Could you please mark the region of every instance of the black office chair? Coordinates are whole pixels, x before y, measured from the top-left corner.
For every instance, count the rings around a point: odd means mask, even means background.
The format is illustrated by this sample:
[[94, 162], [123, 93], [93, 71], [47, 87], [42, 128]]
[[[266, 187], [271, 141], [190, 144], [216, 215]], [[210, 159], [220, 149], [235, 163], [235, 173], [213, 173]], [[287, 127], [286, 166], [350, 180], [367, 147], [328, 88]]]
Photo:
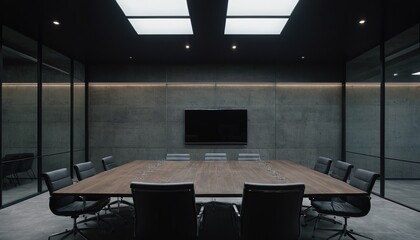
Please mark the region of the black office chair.
[[[113, 156], [108, 156], [103, 158], [102, 159], [102, 164], [105, 172], [106, 171], [107, 171], [114, 168], [119, 166], [118, 162], [114, 160]], [[120, 206], [122, 203], [131, 207], [134, 207], [133, 203], [127, 201], [122, 198], [124, 197], [118, 197], [117, 200], [113, 201], [108, 204], [108, 206], [112, 205], [117, 204], [117, 208], [119, 212]]]
[[227, 159], [227, 154], [225, 153], [205, 153], [205, 160], [217, 161], [218, 160], [226, 161]]
[[[93, 176], [96, 175], [96, 171], [92, 162], [90, 160], [89, 162], [85, 162], [76, 164], [73, 165], [78, 181], [81, 181], [88, 178]], [[110, 199], [106, 197], [101, 197], [89, 196], [84, 198], [87, 200], [104, 200], [108, 199], [108, 202]]]
[[[329, 175], [334, 178], [340, 180], [346, 183], [353, 167], [353, 165], [349, 163], [341, 161], [337, 161], [333, 166], [333, 167], [330, 174]], [[335, 220], [335, 218], [333, 219], [328, 218], [318, 214], [318, 215], [307, 220], [304, 217], [304, 225], [313, 220], [324, 220], [329, 221], [335, 224], [336, 223], [340, 223]], [[326, 196], [324, 197], [319, 197], [311, 198], [311, 205], [312, 205], [314, 201], [330, 201], [335, 198], [335, 201], [340, 200], [335, 197], [330, 197]], [[303, 211], [306, 213], [308, 210]]]
[[[32, 153], [16, 153], [12, 154], [6, 154], [3, 161], [12, 161], [16, 160], [18, 163], [18, 165], [15, 171], [15, 177], [19, 185], [20, 183], [19, 177], [18, 173], [22, 173], [26, 172], [26, 173], [31, 180], [35, 178], [36, 178], [36, 176], [32, 168], [33, 163], [34, 159], [34, 154]], [[31, 176], [30, 172], [31, 173], [33, 174]]]
[[241, 214], [237, 213], [240, 217], [241, 239], [246, 240], [271, 239], [298, 239], [300, 234], [300, 214], [305, 186], [299, 183], [293, 184], [267, 184], [245, 183], [243, 192], [243, 196]]
[[49, 206], [51, 211], [58, 216], [67, 216], [73, 218], [73, 226], [72, 230], [66, 230], [62, 232], [50, 235], [48, 239], [55, 236], [66, 234], [64, 237], [66, 237], [71, 234], [75, 235], [80, 234], [84, 239], [88, 239], [81, 230], [93, 229], [91, 228], [78, 228], [76, 220], [80, 215], [87, 214], [95, 214], [101, 210], [102, 208], [106, 206], [108, 202], [104, 201], [87, 201], [81, 197], [75, 196], [61, 196], [53, 195], [53, 192], [65, 187], [73, 184], [72, 180], [69, 176], [66, 168], [62, 168], [54, 171], [43, 173], [43, 177], [50, 194]]
[[[75, 164], [73, 166], [78, 180], [81, 181], [88, 178], [93, 176], [96, 175], [96, 171], [92, 162], [88, 161], [90, 162], [86, 162]], [[107, 202], [107, 206], [109, 209], [110, 198], [108, 197], [94, 196], [88, 196], [84, 198], [86, 199], [84, 200], [93, 201], [105, 201]], [[98, 221], [101, 221], [109, 225], [111, 224], [109, 223], [103, 219], [97, 213], [96, 217]], [[91, 220], [86, 218], [85, 217], [85, 222], [89, 220]]]
[[[321, 173], [326, 174], [328, 174], [329, 173], [332, 162], [332, 161], [330, 158], [319, 156], [314, 166], [314, 170]], [[311, 206], [309, 205], [305, 205], [303, 206], [304, 210], [300, 213], [305, 217], [306, 217], [306, 213], [310, 210], [311, 210]], [[303, 225], [306, 225], [306, 221], [304, 221]]]
[[329, 175], [334, 178], [342, 181], [347, 182], [348, 179], [350, 175], [353, 165], [349, 163], [341, 161], [337, 161], [334, 165], [332, 170], [330, 174]]
[[76, 174], [77, 179], [80, 181], [90, 177], [96, 175], [96, 171], [92, 162], [88, 161], [90, 162], [85, 162], [77, 164], [73, 164], [75, 165], [73, 166]]
[[191, 159], [190, 154], [188, 153], [167, 153], [166, 156], [165, 160], [170, 161], [190, 161]]
[[332, 160], [329, 158], [324, 157], [320, 156], [319, 156], [315, 164], [314, 169], [316, 171], [326, 174], [328, 174], [332, 163]]
[[[355, 232], [347, 229], [347, 221], [349, 217], [361, 217], [366, 216], [369, 212], [371, 207], [370, 196], [373, 187], [375, 182], [379, 176], [379, 174], [369, 171], [361, 169], [357, 169], [353, 176], [351, 178], [349, 184], [361, 190], [365, 191], [368, 194], [359, 196], [355, 195], [348, 195], [344, 197], [340, 198], [334, 198], [330, 201], [319, 201], [313, 202], [313, 206], [319, 214], [333, 215], [343, 217], [345, 222], [342, 229], [322, 229], [320, 230], [338, 231], [327, 239], [330, 239], [337, 236], [342, 239], [342, 236], [348, 236], [353, 239], [355, 239], [354, 235], [362, 237], [369, 239], [373, 239]], [[319, 220], [317, 220], [315, 223], [313, 234], [317, 228], [317, 224]]]
[[4, 161], [4, 158], [2, 164], [3, 169], [2, 170], [2, 174], [3, 178], [7, 178], [9, 181], [9, 183], [15, 185], [13, 186], [17, 186], [18, 181], [16, 175], [16, 171], [18, 167], [19, 163], [18, 161]]
[[134, 201], [135, 211], [135, 239], [152, 239], [156, 240], [177, 239], [190, 240], [197, 239], [197, 225], [201, 218], [202, 209], [197, 217], [196, 213], [194, 187], [193, 183], [146, 183], [132, 182], [131, 187]]
[[105, 171], [106, 171], [119, 166], [119, 165], [113, 158], [113, 156], [108, 156], [103, 158], [102, 159], [102, 164]]
[[259, 153], [239, 153], [238, 156], [238, 160], [241, 161], [257, 161], [261, 160], [261, 158]]

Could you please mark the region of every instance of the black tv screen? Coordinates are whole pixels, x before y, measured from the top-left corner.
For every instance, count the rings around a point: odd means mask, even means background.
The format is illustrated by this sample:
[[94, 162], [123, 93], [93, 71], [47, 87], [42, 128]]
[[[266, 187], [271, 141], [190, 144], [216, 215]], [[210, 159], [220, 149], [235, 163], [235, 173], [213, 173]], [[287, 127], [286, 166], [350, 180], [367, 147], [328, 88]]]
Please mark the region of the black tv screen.
[[247, 144], [247, 110], [185, 110], [185, 144], [205, 144], [209, 145], [216, 144], [243, 145]]

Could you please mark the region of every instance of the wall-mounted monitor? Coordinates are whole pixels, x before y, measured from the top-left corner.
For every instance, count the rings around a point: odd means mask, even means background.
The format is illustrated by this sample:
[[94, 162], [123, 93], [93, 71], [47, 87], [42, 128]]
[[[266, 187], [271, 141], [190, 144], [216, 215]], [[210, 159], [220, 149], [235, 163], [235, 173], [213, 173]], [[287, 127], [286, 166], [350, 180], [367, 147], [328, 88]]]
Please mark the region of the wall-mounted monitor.
[[247, 110], [241, 109], [230, 109], [228, 110], [185, 110], [185, 144], [190, 145], [247, 145]]

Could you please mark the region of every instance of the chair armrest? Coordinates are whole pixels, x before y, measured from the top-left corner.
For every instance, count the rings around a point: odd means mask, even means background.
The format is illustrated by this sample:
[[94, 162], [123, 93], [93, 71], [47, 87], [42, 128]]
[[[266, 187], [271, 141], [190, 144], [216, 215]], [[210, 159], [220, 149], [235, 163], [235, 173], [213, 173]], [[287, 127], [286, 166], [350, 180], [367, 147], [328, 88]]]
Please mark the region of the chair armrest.
[[201, 227], [201, 224], [203, 220], [204, 214], [203, 215], [204, 211], [204, 205], [201, 205], [199, 212], [197, 216], [197, 230], [196, 235], [198, 238]]
[[240, 214], [238, 210], [236, 205], [234, 204], [232, 204], [232, 206], [234, 210], [236, 216], [239, 217], [240, 217]]
[[204, 215], [203, 214], [204, 210], [204, 206], [203, 204], [200, 208], [200, 210], [197, 216], [197, 219], [198, 223], [201, 223]]
[[86, 206], [86, 201], [85, 197], [81, 196], [76, 196], [79, 198], [81, 198], [79, 199], [83, 202], [82, 211], [84, 211]]

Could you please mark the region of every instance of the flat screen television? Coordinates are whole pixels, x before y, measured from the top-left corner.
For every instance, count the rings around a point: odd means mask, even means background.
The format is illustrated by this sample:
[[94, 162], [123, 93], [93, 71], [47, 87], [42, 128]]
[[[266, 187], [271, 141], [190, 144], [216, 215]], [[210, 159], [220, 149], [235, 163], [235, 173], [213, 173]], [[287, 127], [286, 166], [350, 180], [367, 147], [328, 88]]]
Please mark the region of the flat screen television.
[[241, 109], [234, 109], [232, 110], [185, 110], [185, 145], [191, 145], [247, 145], [247, 110]]

